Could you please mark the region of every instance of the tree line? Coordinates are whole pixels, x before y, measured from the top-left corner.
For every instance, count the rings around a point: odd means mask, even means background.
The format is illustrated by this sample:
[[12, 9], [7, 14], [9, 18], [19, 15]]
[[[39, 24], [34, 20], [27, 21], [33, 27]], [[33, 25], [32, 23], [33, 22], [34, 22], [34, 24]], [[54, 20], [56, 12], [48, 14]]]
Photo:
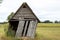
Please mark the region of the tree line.
[[54, 21], [46, 20], [42, 22], [41, 20], [40, 23], [60, 23], [60, 21], [57, 21], [57, 20], [53, 22]]

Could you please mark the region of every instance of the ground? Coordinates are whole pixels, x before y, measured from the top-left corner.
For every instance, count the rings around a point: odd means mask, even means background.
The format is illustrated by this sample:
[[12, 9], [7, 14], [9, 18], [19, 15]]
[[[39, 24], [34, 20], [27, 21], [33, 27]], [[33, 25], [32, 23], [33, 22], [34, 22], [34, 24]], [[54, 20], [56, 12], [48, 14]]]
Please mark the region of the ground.
[[[37, 26], [36, 31], [35, 40], [60, 40], [60, 23], [38, 23]], [[0, 24], [0, 40], [19, 40], [14, 38], [10, 37], [7, 37], [6, 34], [8, 27], [8, 23], [6, 24]]]

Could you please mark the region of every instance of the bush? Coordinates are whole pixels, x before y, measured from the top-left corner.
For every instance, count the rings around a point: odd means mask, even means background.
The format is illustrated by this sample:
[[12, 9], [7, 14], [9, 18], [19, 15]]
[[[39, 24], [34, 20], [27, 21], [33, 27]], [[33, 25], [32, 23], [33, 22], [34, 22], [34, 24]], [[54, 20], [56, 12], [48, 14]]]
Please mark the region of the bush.
[[9, 36], [14, 37], [15, 35], [15, 31], [14, 31], [11, 29], [6, 32], [7, 36]]

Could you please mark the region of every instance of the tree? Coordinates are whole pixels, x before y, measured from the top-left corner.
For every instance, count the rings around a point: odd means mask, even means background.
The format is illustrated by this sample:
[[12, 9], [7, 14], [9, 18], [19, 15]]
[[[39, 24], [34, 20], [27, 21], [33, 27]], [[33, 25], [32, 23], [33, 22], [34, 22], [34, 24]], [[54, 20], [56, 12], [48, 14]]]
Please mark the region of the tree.
[[14, 14], [13, 11], [7, 18], [8, 22], [10, 19]]
[[48, 20], [46, 20], [42, 23], [54, 23]]
[[56, 23], [58, 23], [57, 19], [55, 22]]

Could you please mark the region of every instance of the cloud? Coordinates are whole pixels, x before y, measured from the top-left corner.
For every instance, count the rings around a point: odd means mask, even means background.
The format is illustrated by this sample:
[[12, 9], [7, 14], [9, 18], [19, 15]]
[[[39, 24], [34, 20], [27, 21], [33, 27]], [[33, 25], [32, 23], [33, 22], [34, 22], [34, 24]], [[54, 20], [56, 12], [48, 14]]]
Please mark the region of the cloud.
[[43, 21], [43, 20], [47, 19], [51, 20], [55, 19], [53, 20], [60, 20], [60, 15], [59, 17], [60, 13], [60, 0], [3, 0], [3, 2], [0, 7], [0, 22], [2, 19], [2, 21], [6, 20], [6, 19], [11, 12], [16, 12], [16, 10], [20, 7], [23, 2], [27, 2], [28, 4], [36, 15], [37, 15], [38, 18]]

